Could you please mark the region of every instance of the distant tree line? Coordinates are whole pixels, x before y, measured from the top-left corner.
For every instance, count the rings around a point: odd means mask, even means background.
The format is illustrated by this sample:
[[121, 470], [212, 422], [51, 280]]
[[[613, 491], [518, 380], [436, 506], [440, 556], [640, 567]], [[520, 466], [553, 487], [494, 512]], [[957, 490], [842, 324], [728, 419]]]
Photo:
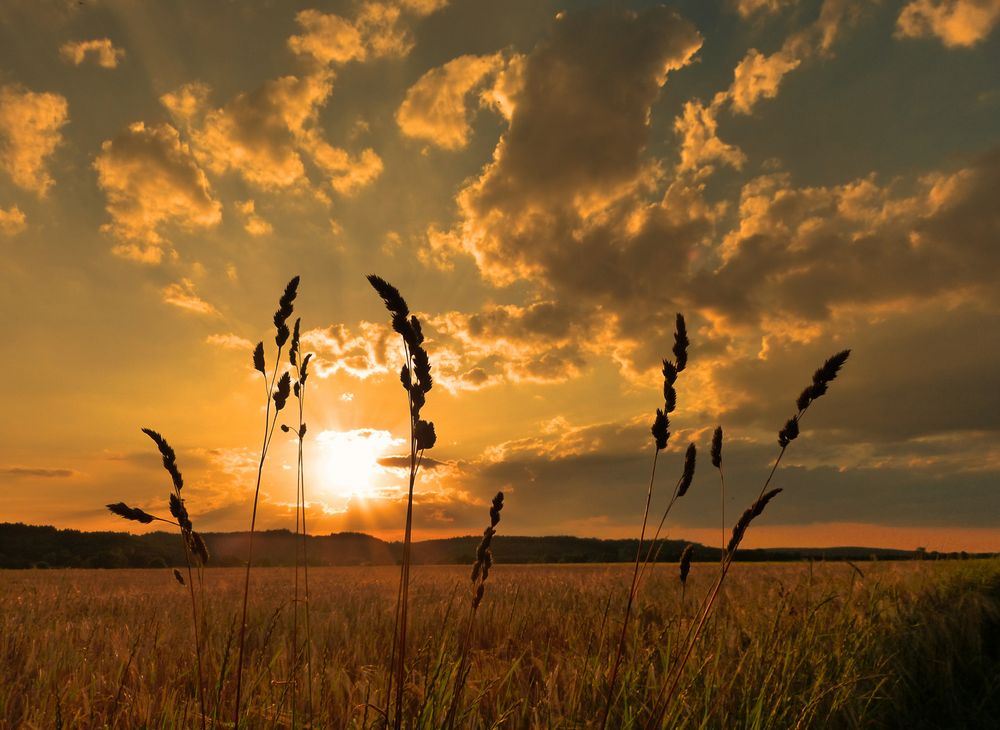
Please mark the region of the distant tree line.
[[[139, 535], [120, 532], [90, 532], [18, 523], [0, 523], [0, 568], [156, 568], [184, 566], [184, 556], [177, 535], [167, 532], [155, 532]], [[608, 540], [567, 536], [524, 537], [498, 535], [493, 542], [493, 551], [499, 563], [609, 563], [633, 561], [638, 545], [635, 539]], [[401, 558], [401, 543], [384, 541], [362, 533], [346, 532], [308, 538], [309, 564], [315, 566], [372, 565], [396, 564]], [[913, 551], [849, 547], [827, 548], [741, 549], [737, 559], [747, 561], [950, 559], [986, 557], [990, 554], [961, 552], [943, 553], [919, 548]], [[467, 536], [414, 542], [413, 561], [419, 564], [464, 564], [472, 562], [480, 536]], [[287, 530], [260, 531], [254, 541], [260, 566], [289, 566], [294, 564], [294, 535]], [[214, 566], [240, 566], [245, 558], [248, 533], [204, 533]], [[676, 562], [687, 542], [667, 539], [657, 555], [658, 562]], [[695, 561], [719, 561], [720, 548], [695, 544]]]

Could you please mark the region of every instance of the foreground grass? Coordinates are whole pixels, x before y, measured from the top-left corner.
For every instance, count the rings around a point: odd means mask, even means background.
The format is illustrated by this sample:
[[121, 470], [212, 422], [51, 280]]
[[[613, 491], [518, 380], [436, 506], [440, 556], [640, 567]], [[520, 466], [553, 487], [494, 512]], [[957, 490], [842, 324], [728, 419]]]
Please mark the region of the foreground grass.
[[[708, 629], [683, 677], [665, 722], [675, 728], [989, 727], [1000, 714], [1000, 560], [931, 563], [736, 565]], [[188, 597], [165, 570], [81, 571], [0, 571], [0, 727], [183, 728], [198, 723]], [[477, 618], [457, 727], [594, 727], [602, 714], [630, 566], [499, 566]], [[313, 727], [380, 727], [398, 577], [397, 568], [319, 568], [311, 571]], [[672, 566], [658, 565], [637, 601], [621, 672], [611, 725], [645, 727], [655, 695], [718, 565], [695, 564], [683, 594]], [[412, 727], [439, 727], [447, 714], [469, 609], [467, 567], [415, 567], [411, 576], [412, 646], [407, 692]], [[242, 695], [251, 728], [290, 726], [291, 569], [262, 569], [254, 576]], [[223, 728], [231, 714], [241, 576], [238, 568], [206, 571], [204, 658], [209, 725]], [[300, 687], [297, 722], [307, 720]]]

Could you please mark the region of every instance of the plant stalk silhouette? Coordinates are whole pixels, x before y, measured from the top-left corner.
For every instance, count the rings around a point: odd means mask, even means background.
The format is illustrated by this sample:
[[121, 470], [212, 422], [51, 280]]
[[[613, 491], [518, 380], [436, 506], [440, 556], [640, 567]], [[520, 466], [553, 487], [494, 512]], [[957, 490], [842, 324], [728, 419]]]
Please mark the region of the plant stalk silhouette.
[[[236, 673], [236, 694], [234, 710], [234, 728], [238, 729], [240, 725], [240, 711], [250, 576], [253, 552], [253, 542], [263, 467], [280, 411], [284, 408], [290, 393], [290, 375], [286, 372], [277, 380], [281, 359], [281, 352], [290, 335], [287, 322], [293, 311], [293, 303], [296, 296], [300, 277], [296, 276], [289, 281], [279, 301], [279, 307], [273, 318], [276, 331], [275, 340], [277, 351], [274, 368], [269, 381], [267, 377], [263, 342], [259, 342], [254, 350], [252, 362], [255, 370], [261, 373], [265, 385], [266, 399], [264, 434], [258, 466], [248, 544], [248, 555], [245, 576], [239, 637], [239, 646]], [[273, 399], [275, 416], [271, 417], [271, 403]]]
[[410, 432], [409, 477], [402, 560], [393, 635], [393, 644], [387, 681], [385, 717], [388, 724], [393, 696], [393, 685], [395, 681], [395, 708], [393, 724], [396, 730], [402, 727], [408, 611], [409, 582], [411, 559], [413, 495], [416, 478], [424, 452], [434, 446], [436, 439], [433, 423], [420, 418], [420, 413], [433, 384], [428, 356], [423, 346], [424, 337], [419, 320], [411, 314], [405, 301], [398, 290], [379, 276], [372, 274], [367, 276], [368, 281], [382, 299], [392, 318], [392, 328], [402, 337], [404, 361], [400, 374], [400, 381], [407, 394]]

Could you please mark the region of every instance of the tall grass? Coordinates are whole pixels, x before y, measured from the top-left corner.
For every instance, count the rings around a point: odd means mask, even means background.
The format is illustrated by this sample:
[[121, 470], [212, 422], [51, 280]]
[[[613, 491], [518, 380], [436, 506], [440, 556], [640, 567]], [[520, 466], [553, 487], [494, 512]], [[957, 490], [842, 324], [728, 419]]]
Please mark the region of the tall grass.
[[[403, 547], [397, 603], [393, 634], [393, 644], [387, 676], [385, 714], [386, 724], [392, 714], [394, 729], [399, 730], [403, 722], [410, 578], [414, 485], [424, 452], [436, 443], [436, 433], [432, 422], [421, 419], [421, 411], [425, 403], [426, 395], [432, 388], [431, 368], [426, 350], [422, 346], [424, 338], [418, 317], [410, 314], [408, 306], [398, 290], [379, 276], [371, 274], [367, 278], [392, 316], [392, 328], [401, 336], [404, 360], [400, 375], [400, 381], [407, 395], [409, 423], [409, 474]], [[395, 682], [395, 709], [392, 713], [393, 682]]]
[[[236, 689], [233, 718], [234, 728], [240, 728], [242, 685], [250, 579], [253, 557], [253, 542], [263, 468], [280, 411], [285, 407], [291, 388], [290, 377], [287, 371], [278, 379], [282, 350], [290, 335], [287, 322], [293, 312], [293, 303], [296, 297], [300, 277], [296, 276], [289, 281], [279, 301], [279, 306], [272, 319], [276, 329], [275, 342], [277, 349], [274, 366], [269, 379], [267, 374], [263, 342], [257, 344], [252, 357], [254, 369], [262, 374], [265, 390], [265, 413], [263, 437], [257, 471], [250, 525], [242, 604], [242, 616], [239, 626], [238, 655], [236, 667]], [[272, 400], [274, 405], [273, 418], [271, 408]]]
[[[171, 478], [172, 490], [169, 496], [169, 509], [176, 522], [152, 515], [139, 508], [132, 508], [124, 503], [108, 504], [107, 509], [122, 518], [145, 524], [160, 521], [178, 526], [182, 541], [187, 574], [187, 582], [176, 568], [173, 572], [176, 580], [181, 586], [186, 586], [190, 597], [196, 673], [197, 694], [200, 708], [199, 715], [202, 728], [206, 727], [207, 706], [205, 700], [204, 675], [202, 665], [202, 645], [201, 634], [203, 630], [200, 626], [204, 618], [204, 579], [203, 571], [209, 560], [209, 552], [203, 539], [194, 529], [181, 492], [184, 485], [183, 477], [176, 463], [176, 453], [166, 440], [155, 429], [141, 428], [143, 432], [155, 443], [162, 459], [163, 466]], [[195, 583], [192, 572], [192, 557], [197, 561], [198, 581], [202, 602], [202, 609], [200, 617], [195, 592]], [[134, 646], [129, 659], [130, 666], [135, 652]], [[116, 693], [116, 707], [121, 693]]]

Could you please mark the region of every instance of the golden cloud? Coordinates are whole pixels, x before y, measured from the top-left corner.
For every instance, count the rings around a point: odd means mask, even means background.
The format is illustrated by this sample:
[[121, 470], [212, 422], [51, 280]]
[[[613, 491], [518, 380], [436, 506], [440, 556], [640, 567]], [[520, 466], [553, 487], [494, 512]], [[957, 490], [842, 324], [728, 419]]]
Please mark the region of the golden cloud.
[[68, 121], [68, 104], [66, 98], [58, 94], [33, 92], [19, 85], [0, 85], [0, 168], [7, 172], [16, 185], [44, 197], [54, 181], [46, 168], [46, 161], [62, 141], [61, 129]]
[[115, 47], [110, 39], [105, 38], [82, 41], [68, 42], [60, 46], [60, 55], [69, 62], [77, 66], [81, 65], [88, 57], [92, 56], [100, 67], [108, 69], [113, 69], [117, 67], [119, 62], [125, 55], [125, 50]]
[[974, 46], [988, 36], [1000, 18], [1000, 0], [912, 0], [903, 7], [897, 20], [896, 36], [916, 38], [934, 36], [941, 40], [944, 45], [949, 48]]
[[123, 241], [114, 251], [120, 255], [147, 263], [158, 263], [162, 258], [165, 241], [158, 230], [165, 225], [177, 225], [184, 229], [207, 228], [217, 225], [221, 219], [221, 204], [214, 198], [207, 178], [195, 159], [189, 146], [181, 141], [178, 131], [168, 123], [148, 128], [140, 121], [103, 143], [94, 164], [98, 174], [98, 184], [107, 197], [106, 208], [112, 220], [102, 228]]
[[408, 91], [396, 114], [396, 121], [404, 135], [429, 142], [445, 149], [457, 150], [466, 147], [470, 130], [467, 99], [471, 92], [491, 74], [495, 74], [504, 66], [503, 54], [494, 54], [489, 56], [466, 55], [455, 58], [443, 65], [427, 71]]
[[13, 206], [8, 209], [0, 208], [0, 234], [7, 236], [13, 236], [23, 231], [26, 227], [26, 216], [17, 206]]
[[169, 285], [162, 290], [163, 302], [169, 304], [191, 313], [218, 317], [219, 313], [215, 307], [201, 298], [196, 292], [195, 286], [192, 280], [185, 278], [178, 282]]

